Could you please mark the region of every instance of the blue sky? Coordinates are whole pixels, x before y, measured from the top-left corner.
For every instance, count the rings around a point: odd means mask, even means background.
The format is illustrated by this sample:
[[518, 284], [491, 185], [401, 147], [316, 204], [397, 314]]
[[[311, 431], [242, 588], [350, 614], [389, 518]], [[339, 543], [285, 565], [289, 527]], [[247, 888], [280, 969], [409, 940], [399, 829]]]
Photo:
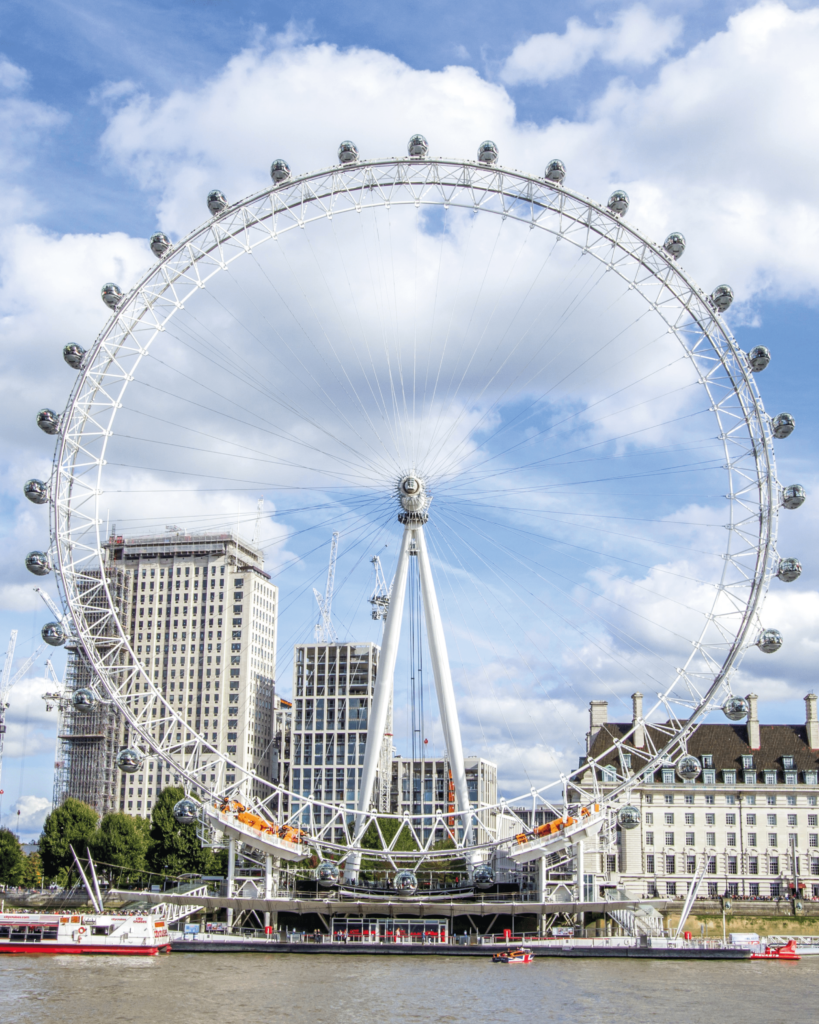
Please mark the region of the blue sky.
[[[819, 205], [816, 201], [819, 9], [808, 4], [578, 3], [570, 7], [526, 2], [392, 5], [336, 3], [267, 4], [182, 1], [176, 4], [7, 3], [0, 40], [0, 180], [6, 200], [0, 215], [0, 341], [3, 353], [3, 461], [0, 626], [20, 629], [19, 655], [26, 656], [43, 620], [21, 561], [25, 551], [44, 543], [42, 522], [20, 496], [25, 477], [47, 474], [49, 451], [32, 418], [42, 404], [60, 408], [71, 384], [58, 353], [66, 339], [88, 344], [106, 320], [97, 292], [103, 280], [132, 278], [146, 262], [144, 239], [159, 226], [177, 237], [203, 219], [202, 194], [215, 183], [235, 196], [264, 186], [269, 158], [284, 154], [298, 170], [330, 164], [338, 141], [351, 135], [372, 155], [399, 153], [411, 130], [429, 134], [434, 150], [465, 157], [487, 135], [500, 142], [503, 163], [539, 173], [545, 159], [561, 155], [569, 166], [569, 186], [600, 198], [621, 184], [632, 194], [632, 219], [656, 239], [678, 227], [689, 239], [687, 267], [707, 289], [726, 279], [738, 293], [729, 321], [744, 348], [765, 343], [775, 356], [760, 382], [768, 412], [789, 411], [797, 417], [797, 432], [777, 449], [781, 480], [814, 485], [819, 422], [814, 398], [818, 375], [815, 254], [819, 245]], [[802, 557], [806, 571], [794, 590], [772, 594], [772, 612], [789, 645], [757, 674], [764, 721], [802, 720], [802, 695], [814, 685], [819, 578], [810, 558], [817, 545], [817, 515], [809, 502], [797, 517], [783, 518], [780, 551]], [[9, 735], [3, 773], [3, 820], [20, 805], [23, 830], [36, 831], [50, 795], [53, 731], [38, 699], [45, 686], [40, 668], [9, 711], [9, 722], [29, 737], [23, 744]]]

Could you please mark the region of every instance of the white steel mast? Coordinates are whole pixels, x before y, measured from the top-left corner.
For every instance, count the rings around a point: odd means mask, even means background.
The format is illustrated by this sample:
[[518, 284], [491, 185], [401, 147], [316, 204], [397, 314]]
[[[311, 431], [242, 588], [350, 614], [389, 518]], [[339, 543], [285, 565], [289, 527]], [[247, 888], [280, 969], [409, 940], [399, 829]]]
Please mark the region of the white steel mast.
[[332, 644], [337, 643], [337, 636], [332, 625], [331, 616], [336, 561], [337, 557], [339, 532], [334, 532], [332, 538], [327, 580], [324, 598], [314, 587], [313, 591], [318, 604], [320, 615], [320, 621], [315, 627], [315, 638], [318, 643]]
[[[404, 528], [392, 590], [387, 608], [382, 646], [374, 687], [356, 815], [355, 841], [359, 840], [366, 826], [385, 730], [388, 709], [393, 694], [395, 665], [402, 622], [410, 552], [418, 556], [421, 588], [430, 653], [442, 726], [453, 777], [457, 812], [461, 820], [465, 847], [471, 844], [472, 815], [470, 811], [461, 737], [447, 650], [424, 534], [424, 525], [428, 520], [427, 510], [431, 499], [426, 493], [423, 481], [413, 476], [406, 476], [398, 485], [398, 495], [403, 510], [398, 517]], [[356, 850], [349, 856], [345, 866], [345, 881], [356, 882], [362, 855]], [[466, 859], [471, 871], [477, 861], [476, 852], [467, 850]]]

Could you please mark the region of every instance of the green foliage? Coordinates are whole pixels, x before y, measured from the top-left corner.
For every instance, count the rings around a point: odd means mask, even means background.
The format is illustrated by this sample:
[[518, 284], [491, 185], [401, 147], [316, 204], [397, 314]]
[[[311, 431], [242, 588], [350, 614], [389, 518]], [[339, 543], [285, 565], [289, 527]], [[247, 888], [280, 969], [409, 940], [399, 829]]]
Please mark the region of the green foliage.
[[33, 852], [25, 856], [21, 874], [21, 885], [26, 888], [41, 888], [43, 881], [42, 860], [37, 852]]
[[[146, 859], [150, 842], [150, 827], [147, 820], [120, 812], [114, 812], [103, 817], [100, 827], [91, 844], [93, 856], [106, 866], [106, 870], [115, 884], [132, 885], [141, 881], [146, 869]], [[117, 874], [115, 867], [121, 869]]]
[[9, 830], [3, 827], [0, 831], [0, 883], [7, 885], [16, 885], [20, 884], [23, 867], [24, 856], [18, 838]]
[[408, 826], [403, 822], [394, 818], [379, 818], [378, 823], [381, 833], [380, 837], [374, 820], [370, 824], [362, 837], [361, 845], [367, 849], [383, 849], [389, 847], [400, 829], [400, 835], [392, 848], [399, 852], [410, 852], [418, 849], [417, 844]]
[[186, 873], [209, 874], [224, 874], [223, 859], [211, 850], [201, 846], [195, 824], [179, 825], [173, 817], [173, 806], [186, 795], [181, 787], [165, 787], [157, 799], [152, 810], [150, 833], [151, 843], [148, 855], [148, 863], [153, 872], [175, 876]]
[[70, 797], [59, 807], [50, 813], [46, 819], [40, 841], [40, 854], [42, 861], [42, 868], [46, 878], [55, 878], [62, 867], [70, 871], [73, 866], [73, 860], [69, 846], [72, 845], [78, 856], [83, 856], [89, 846], [93, 846], [93, 842], [97, 829], [98, 815], [89, 805]]

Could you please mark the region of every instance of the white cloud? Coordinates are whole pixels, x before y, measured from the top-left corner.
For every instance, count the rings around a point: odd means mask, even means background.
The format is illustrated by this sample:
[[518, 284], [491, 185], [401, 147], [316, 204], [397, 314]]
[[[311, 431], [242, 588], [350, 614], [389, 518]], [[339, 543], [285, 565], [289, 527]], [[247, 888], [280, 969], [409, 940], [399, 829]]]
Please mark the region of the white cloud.
[[20, 89], [28, 83], [30, 77], [28, 72], [14, 63], [4, 56], [0, 54], [0, 87], [12, 91]]
[[568, 19], [565, 34], [549, 33], [537, 34], [517, 45], [504, 63], [500, 73], [500, 79], [509, 85], [528, 83], [542, 84], [578, 73], [595, 58], [616, 66], [650, 66], [665, 56], [677, 40], [683, 26], [678, 16], [657, 17], [644, 5], [638, 4], [615, 14], [609, 27], [592, 27], [575, 17]]
[[20, 797], [14, 805], [6, 820], [9, 827], [15, 830], [19, 829], [22, 839], [24, 834], [29, 835], [37, 835], [41, 832], [46, 816], [51, 812], [51, 799], [30, 795]]

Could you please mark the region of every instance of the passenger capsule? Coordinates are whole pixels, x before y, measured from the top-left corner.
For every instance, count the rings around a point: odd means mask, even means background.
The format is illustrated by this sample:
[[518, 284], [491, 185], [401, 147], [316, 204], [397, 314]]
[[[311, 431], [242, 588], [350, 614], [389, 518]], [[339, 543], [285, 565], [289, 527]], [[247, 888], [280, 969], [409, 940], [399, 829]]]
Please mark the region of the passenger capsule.
[[40, 505], [47, 503], [49, 499], [48, 486], [46, 482], [36, 479], [29, 479], [24, 485], [24, 494], [32, 503]]
[[199, 814], [199, 805], [192, 799], [186, 796], [174, 805], [172, 813], [175, 821], [181, 825], [189, 825], [194, 823], [198, 820]]
[[135, 774], [140, 768], [142, 764], [142, 755], [136, 750], [132, 748], [122, 748], [118, 753], [116, 759], [117, 767], [123, 772], [127, 774]]
[[787, 413], [781, 413], [772, 419], [772, 426], [773, 434], [776, 439], [783, 439], [788, 437], [795, 430], [795, 420], [793, 416]]
[[803, 485], [797, 484], [787, 486], [783, 488], [782, 497], [782, 505], [787, 509], [791, 510], [799, 508], [806, 501], [806, 491]]
[[756, 646], [764, 653], [774, 653], [780, 650], [783, 644], [783, 639], [781, 633], [775, 629], [764, 629], [760, 634], [756, 642]]
[[720, 313], [724, 313], [731, 305], [734, 297], [732, 289], [727, 285], [723, 284], [714, 289], [710, 297], [711, 302], [715, 309]]
[[544, 176], [545, 180], [555, 183], [560, 184], [564, 181], [566, 174], [566, 168], [564, 162], [558, 159], [554, 159], [549, 161], [545, 170]]
[[802, 566], [800, 561], [795, 558], [784, 558], [780, 560], [777, 571], [777, 576], [782, 582], [789, 583], [798, 579], [802, 571]]
[[272, 162], [270, 170], [270, 176], [274, 183], [279, 184], [287, 180], [291, 177], [291, 171], [289, 166], [285, 160], [281, 159], [277, 159]]
[[722, 711], [729, 720], [734, 721], [738, 721], [746, 717], [749, 709], [747, 701], [744, 698], [736, 696], [730, 696], [722, 706]]
[[418, 881], [416, 875], [410, 870], [402, 870], [397, 873], [394, 880], [394, 888], [400, 893], [410, 895], [415, 893], [418, 888]]
[[36, 421], [41, 430], [47, 434], [52, 436], [58, 434], [60, 429], [60, 418], [58, 414], [52, 410], [46, 408], [40, 410], [37, 415]]
[[66, 641], [66, 631], [59, 622], [53, 621], [47, 623], [42, 627], [41, 634], [43, 641], [49, 645], [54, 647], [58, 647], [64, 645]]
[[67, 343], [63, 349], [63, 358], [67, 365], [76, 370], [82, 369], [84, 359], [87, 351], [81, 346], [75, 343]]
[[38, 576], [44, 576], [49, 574], [51, 570], [50, 562], [47, 553], [40, 551], [31, 551], [26, 555], [25, 562], [26, 568], [32, 573]]
[[493, 165], [497, 162], [499, 155], [499, 151], [497, 146], [492, 140], [486, 140], [478, 146], [477, 160], [482, 163], [489, 165]]
[[165, 233], [161, 232], [155, 232], [151, 237], [149, 242], [152, 253], [159, 258], [163, 257], [172, 247], [171, 241]]
[[481, 890], [487, 890], [495, 884], [495, 875], [493, 867], [488, 863], [483, 863], [476, 866], [473, 875], [473, 883], [475, 887]]
[[757, 373], [763, 371], [770, 364], [771, 358], [769, 350], [763, 346], [757, 346], [747, 353], [748, 362], [753, 373]]
[[701, 765], [698, 759], [694, 755], [686, 754], [678, 762], [676, 768], [677, 774], [682, 778], [686, 780], [693, 780], [701, 773]]
[[622, 190], [617, 190], [611, 194], [608, 200], [607, 207], [611, 212], [618, 216], [624, 216], [628, 210], [630, 201], [627, 193]]
[[421, 134], [414, 134], [409, 140], [407, 149], [409, 157], [416, 158], [422, 158], [426, 156], [428, 152], [429, 146], [427, 139]]
[[92, 690], [87, 688], [79, 688], [73, 692], [71, 699], [73, 707], [79, 711], [90, 710], [96, 705], [97, 701], [96, 696]]
[[324, 861], [319, 864], [317, 871], [317, 879], [320, 885], [327, 888], [330, 888], [338, 884], [340, 875], [339, 869], [337, 864], [331, 861]]
[[124, 294], [118, 285], [112, 282], [108, 282], [102, 287], [101, 292], [102, 300], [107, 307], [112, 310], [116, 310], [123, 300]]
[[229, 206], [225, 194], [216, 188], [208, 193], [206, 202], [209, 212], [214, 216], [222, 212]]
[[673, 232], [667, 236], [663, 244], [663, 249], [670, 255], [672, 259], [676, 260], [680, 258], [684, 252], [686, 247], [686, 241], [684, 235], [679, 232]]
[[345, 140], [339, 145], [338, 154], [339, 163], [344, 164], [356, 162], [359, 157], [358, 147], [350, 140]]
[[625, 805], [619, 809], [617, 817], [620, 827], [625, 830], [631, 830], [638, 827], [641, 821], [641, 814], [639, 809], [632, 805]]

